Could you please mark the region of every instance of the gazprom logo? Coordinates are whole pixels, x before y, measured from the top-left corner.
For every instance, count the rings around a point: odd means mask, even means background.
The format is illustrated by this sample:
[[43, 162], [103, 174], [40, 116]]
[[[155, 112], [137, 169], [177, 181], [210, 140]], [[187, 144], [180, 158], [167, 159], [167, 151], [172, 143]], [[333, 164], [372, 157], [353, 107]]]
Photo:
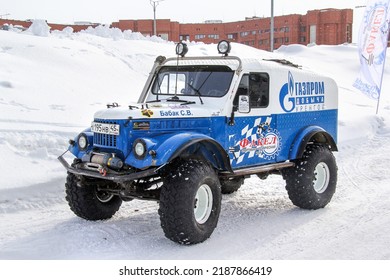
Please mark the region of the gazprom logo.
[[290, 112], [297, 111], [295, 112], [320, 110], [324, 109], [325, 97], [325, 81], [295, 81], [293, 74], [290, 71], [288, 74], [288, 83], [284, 84], [281, 88], [279, 98], [280, 104], [282, 108], [285, 112]]
[[293, 76], [291, 72], [290, 71], [288, 75], [289, 87], [289, 91], [290, 95], [293, 95], [294, 91], [294, 80]]

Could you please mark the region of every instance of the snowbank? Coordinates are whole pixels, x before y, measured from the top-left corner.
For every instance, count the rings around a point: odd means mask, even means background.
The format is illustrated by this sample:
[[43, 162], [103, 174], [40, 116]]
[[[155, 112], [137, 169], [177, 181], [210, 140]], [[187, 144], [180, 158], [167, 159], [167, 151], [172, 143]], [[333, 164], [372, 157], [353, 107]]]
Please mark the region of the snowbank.
[[47, 37], [49, 36], [50, 32], [50, 28], [46, 22], [45, 20], [33, 20], [32, 24], [30, 26], [26, 31], [26, 33], [29, 33], [36, 36]]
[[[302, 211], [291, 205], [284, 189], [284, 184], [280, 177], [272, 177], [265, 183], [254, 177], [249, 179], [238, 193], [224, 197], [219, 225], [212, 238], [197, 246], [181, 248], [164, 238], [160, 227], [155, 203], [136, 201], [124, 205], [112, 220], [92, 223], [78, 219], [70, 211], [64, 200], [63, 187], [66, 173], [56, 159], [67, 147], [67, 140], [89, 126], [94, 112], [113, 102], [125, 105], [137, 100], [155, 58], [159, 55], [174, 56], [174, 44], [155, 37], [145, 37], [140, 34], [101, 26], [74, 34], [70, 29], [50, 33], [43, 22], [36, 22], [28, 34], [0, 31], [0, 152], [2, 156], [0, 184], [0, 259], [40, 259], [239, 259], [390, 259], [390, 245], [390, 177], [386, 164], [390, 149], [390, 79], [385, 78], [379, 116], [375, 116], [376, 103], [358, 92], [352, 86], [359, 68], [355, 45], [305, 47], [298, 45], [283, 47], [273, 54], [237, 44], [233, 44], [232, 55], [267, 58], [277, 56], [284, 57], [306, 68], [324, 73], [334, 78], [339, 86], [339, 151], [336, 155], [339, 167], [339, 180], [337, 193], [328, 208], [317, 211]], [[216, 46], [191, 42], [189, 55], [216, 55]], [[390, 65], [386, 64], [386, 78], [390, 73]]]

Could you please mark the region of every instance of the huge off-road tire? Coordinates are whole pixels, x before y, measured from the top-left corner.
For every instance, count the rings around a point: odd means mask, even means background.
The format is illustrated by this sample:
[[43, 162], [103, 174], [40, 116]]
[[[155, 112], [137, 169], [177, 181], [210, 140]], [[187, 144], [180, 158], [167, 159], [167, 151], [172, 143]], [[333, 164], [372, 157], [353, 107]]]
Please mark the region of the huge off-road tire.
[[290, 199], [294, 205], [304, 209], [317, 209], [325, 207], [331, 200], [336, 188], [337, 180], [337, 167], [335, 159], [329, 148], [323, 145], [313, 144], [306, 147], [303, 157], [295, 162], [295, 166], [284, 171], [283, 174], [286, 181], [286, 188]]
[[67, 180], [65, 185], [66, 191], [66, 200], [67, 200], [71, 210], [78, 216], [87, 220], [102, 220], [111, 218], [118, 210], [123, 202], [120, 197], [112, 195], [103, 191], [98, 191], [97, 186], [90, 184], [86, 185], [76, 176], [74, 174], [68, 173]]
[[221, 189], [222, 194], [230, 194], [235, 192], [241, 187], [244, 182], [244, 178], [240, 177], [236, 178], [226, 178], [220, 179]]
[[159, 214], [162, 228], [166, 237], [177, 243], [184, 244], [194, 244], [202, 242], [211, 236], [217, 224], [221, 207], [221, 190], [220, 183], [216, 174], [212, 167], [203, 161], [195, 159], [188, 159], [186, 160], [178, 160], [171, 165], [168, 172], [164, 175], [163, 185], [161, 189]]

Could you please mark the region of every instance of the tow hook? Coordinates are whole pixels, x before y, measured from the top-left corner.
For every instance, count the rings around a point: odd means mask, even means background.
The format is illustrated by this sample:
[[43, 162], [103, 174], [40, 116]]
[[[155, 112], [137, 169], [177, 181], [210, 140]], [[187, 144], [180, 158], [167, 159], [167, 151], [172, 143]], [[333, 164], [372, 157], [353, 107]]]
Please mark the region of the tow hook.
[[98, 171], [102, 176], [106, 177], [107, 175], [107, 169], [103, 168], [105, 167], [100, 166], [98, 169]]

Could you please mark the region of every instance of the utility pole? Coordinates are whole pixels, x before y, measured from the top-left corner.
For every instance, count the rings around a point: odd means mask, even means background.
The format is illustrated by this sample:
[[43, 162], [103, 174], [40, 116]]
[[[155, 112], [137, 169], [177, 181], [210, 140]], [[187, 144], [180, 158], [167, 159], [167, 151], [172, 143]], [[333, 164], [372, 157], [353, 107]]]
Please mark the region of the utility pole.
[[157, 36], [156, 18], [156, 8], [159, 4], [161, 2], [165, 0], [150, 0], [150, 4], [152, 5], [153, 9], [154, 16], [153, 27], [153, 35], [156, 36]]
[[271, 0], [271, 23], [270, 30], [271, 28], [270, 33], [271, 31], [270, 40], [270, 51], [273, 52], [274, 50], [274, 0]]

